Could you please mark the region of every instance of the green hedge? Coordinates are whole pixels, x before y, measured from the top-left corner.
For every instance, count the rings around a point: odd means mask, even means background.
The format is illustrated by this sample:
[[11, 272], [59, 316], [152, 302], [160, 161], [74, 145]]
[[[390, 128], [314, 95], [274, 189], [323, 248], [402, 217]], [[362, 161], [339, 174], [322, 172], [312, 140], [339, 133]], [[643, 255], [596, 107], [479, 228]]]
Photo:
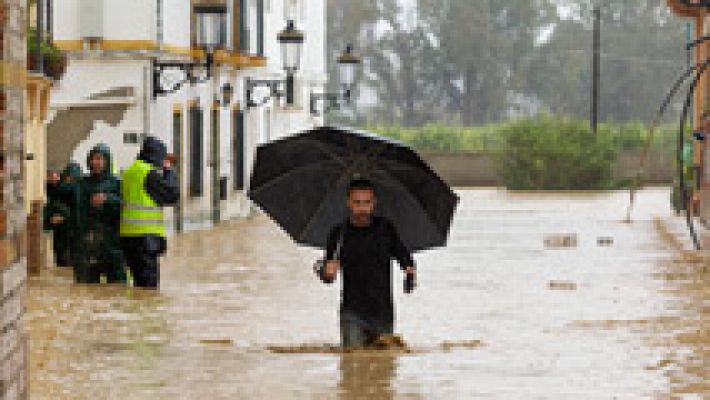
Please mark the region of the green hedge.
[[490, 125], [478, 127], [466, 127], [446, 125], [431, 124], [418, 128], [410, 128], [397, 126], [375, 125], [367, 126], [368, 130], [400, 141], [420, 151], [464, 152], [495, 151], [500, 146], [500, 138], [497, 133], [501, 125]]
[[[399, 140], [419, 151], [456, 152], [486, 152], [496, 156], [499, 173], [506, 188], [521, 190], [574, 190], [589, 189], [604, 190], [626, 186], [629, 182], [618, 182], [613, 180], [613, 169], [620, 151], [639, 151], [644, 147], [649, 133], [647, 127], [637, 122], [620, 124], [606, 123], [600, 125], [596, 134], [591, 131], [588, 121], [559, 118], [547, 116], [476, 127], [467, 127], [440, 125], [429, 125], [419, 128], [408, 128], [396, 126], [373, 125], [366, 128], [379, 134]], [[670, 125], [657, 128], [652, 145], [652, 150], [673, 152], [676, 146], [677, 127]]]
[[497, 155], [500, 176], [507, 188], [519, 190], [568, 190], [591, 189], [611, 189], [618, 186], [613, 178], [613, 169], [618, 153], [618, 147], [615, 142], [613, 131], [608, 125], [600, 126], [595, 135], [586, 122], [571, 120], [563, 120], [548, 118], [518, 121], [499, 131], [504, 144]]

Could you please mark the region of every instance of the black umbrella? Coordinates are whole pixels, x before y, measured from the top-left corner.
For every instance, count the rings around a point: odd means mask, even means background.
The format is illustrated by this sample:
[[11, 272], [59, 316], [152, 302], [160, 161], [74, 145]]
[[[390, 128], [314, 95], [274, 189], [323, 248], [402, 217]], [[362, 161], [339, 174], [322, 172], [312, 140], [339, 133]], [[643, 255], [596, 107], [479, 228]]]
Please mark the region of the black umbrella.
[[363, 132], [349, 130], [344, 128], [320, 127], [292, 136], [260, 145], [257, 150], [248, 196], [267, 213], [299, 244], [324, 248], [328, 233], [335, 224], [345, 221], [348, 215], [346, 204], [347, 186], [354, 177], [368, 178], [374, 184], [378, 200], [376, 213], [391, 220], [397, 229], [405, 245], [413, 251], [443, 246], [446, 242], [452, 217], [459, 198], [412, 149], [398, 142]]

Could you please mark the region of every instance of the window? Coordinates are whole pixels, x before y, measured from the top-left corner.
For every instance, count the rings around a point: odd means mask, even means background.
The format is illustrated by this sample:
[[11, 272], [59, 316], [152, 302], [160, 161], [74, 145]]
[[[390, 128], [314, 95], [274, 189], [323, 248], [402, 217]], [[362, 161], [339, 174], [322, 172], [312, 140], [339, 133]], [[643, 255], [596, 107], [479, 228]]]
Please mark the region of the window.
[[243, 53], [247, 54], [249, 51], [249, 41], [248, 18], [248, 0], [237, 0], [239, 4], [238, 3], [239, 16], [238, 14], [239, 37], [239, 50]]
[[240, 110], [233, 111], [233, 138], [232, 142], [233, 150], [233, 188], [236, 192], [244, 189], [245, 160], [244, 145], [244, 113]]
[[190, 152], [189, 191], [191, 197], [198, 197], [202, 195], [203, 191], [203, 111], [196, 105], [191, 107], [190, 112]]

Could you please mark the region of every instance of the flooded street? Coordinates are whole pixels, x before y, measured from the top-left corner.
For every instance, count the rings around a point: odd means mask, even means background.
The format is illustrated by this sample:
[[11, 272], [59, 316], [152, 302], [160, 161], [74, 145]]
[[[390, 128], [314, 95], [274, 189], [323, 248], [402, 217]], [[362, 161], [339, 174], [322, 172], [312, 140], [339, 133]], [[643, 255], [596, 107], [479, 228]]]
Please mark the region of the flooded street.
[[[465, 398], [534, 399], [605, 399], [668, 398], [690, 394], [699, 399], [710, 395], [707, 370], [708, 350], [707, 265], [687, 254], [685, 259], [653, 218], [670, 216], [667, 189], [649, 189], [639, 194], [632, 224], [622, 222], [628, 202], [628, 192], [564, 194], [511, 193], [491, 189], [459, 191], [461, 201], [447, 248], [417, 255], [420, 287], [411, 295], [403, 295], [401, 276], [395, 269], [396, 330], [412, 348], [411, 353], [379, 352], [345, 354], [272, 352], [269, 347], [337, 345], [339, 285], [325, 286], [316, 279], [310, 267], [318, 252], [296, 246], [264, 216], [231, 223], [210, 231], [192, 232], [171, 239], [161, 270], [161, 291], [155, 292], [108, 286], [89, 287], [72, 284], [70, 270], [51, 268], [29, 282], [27, 319], [30, 336], [31, 399], [452, 399]], [[554, 234], [576, 234], [576, 242], [546, 247], [545, 239]]]

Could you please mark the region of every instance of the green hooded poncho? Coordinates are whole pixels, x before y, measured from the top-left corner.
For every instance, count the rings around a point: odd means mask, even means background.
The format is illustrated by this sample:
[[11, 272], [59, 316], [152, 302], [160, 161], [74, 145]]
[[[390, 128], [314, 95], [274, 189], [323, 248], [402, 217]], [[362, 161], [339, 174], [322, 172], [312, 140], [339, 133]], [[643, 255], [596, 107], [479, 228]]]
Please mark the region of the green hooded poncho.
[[[99, 144], [92, 148], [87, 157], [87, 165], [93, 154], [99, 153], [105, 158], [105, 169], [99, 174], [90, 173], [80, 179], [77, 192], [77, 207], [79, 211], [78, 228], [80, 248], [77, 255], [78, 259], [75, 274], [76, 282], [87, 283], [98, 283], [101, 275], [106, 275], [108, 283], [126, 283], [126, 275], [120, 243], [119, 229], [120, 221], [120, 181], [112, 172], [112, 162], [110, 150], [106, 144]], [[99, 205], [90, 204], [94, 194], [104, 193], [106, 198], [103, 204]]]

